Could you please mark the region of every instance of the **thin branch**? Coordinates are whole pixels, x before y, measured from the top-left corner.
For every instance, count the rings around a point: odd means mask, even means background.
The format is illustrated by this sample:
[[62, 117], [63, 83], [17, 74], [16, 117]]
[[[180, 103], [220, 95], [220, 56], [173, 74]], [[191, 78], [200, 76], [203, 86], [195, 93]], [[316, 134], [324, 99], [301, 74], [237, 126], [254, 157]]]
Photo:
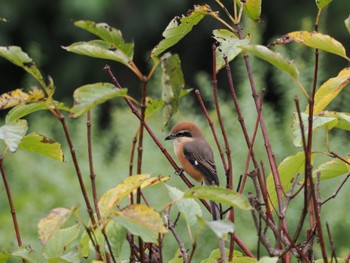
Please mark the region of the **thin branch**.
[[[13, 203], [12, 196], [9, 184], [6, 176], [5, 169], [3, 165], [4, 153], [0, 156], [0, 169], [5, 188], [6, 191], [9, 204], [12, 218], [13, 223], [17, 241], [18, 247], [22, 246], [22, 243], [21, 236], [18, 224], [16, 213], [16, 211]], [[22, 262], [26, 262], [26, 260], [22, 258]]]
[[331, 234], [328, 222], [326, 222], [326, 226], [328, 237], [332, 251], [331, 258], [331, 263], [333, 262], [333, 260], [334, 258], [336, 263], [338, 262], [336, 255], [336, 251], [335, 247]]

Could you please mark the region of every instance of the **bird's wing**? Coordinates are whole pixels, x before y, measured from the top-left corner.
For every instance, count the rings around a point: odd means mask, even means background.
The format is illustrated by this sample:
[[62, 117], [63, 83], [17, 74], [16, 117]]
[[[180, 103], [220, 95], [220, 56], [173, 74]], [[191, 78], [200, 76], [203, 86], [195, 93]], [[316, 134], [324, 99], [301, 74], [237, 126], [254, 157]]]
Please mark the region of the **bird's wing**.
[[194, 149], [194, 145], [189, 143], [183, 148], [183, 152], [185, 156], [194, 167], [204, 174], [205, 178], [205, 184], [210, 185], [219, 185], [219, 180], [217, 175], [216, 168], [214, 161], [213, 162], [212, 152], [209, 153], [209, 152], [205, 154], [201, 149]]

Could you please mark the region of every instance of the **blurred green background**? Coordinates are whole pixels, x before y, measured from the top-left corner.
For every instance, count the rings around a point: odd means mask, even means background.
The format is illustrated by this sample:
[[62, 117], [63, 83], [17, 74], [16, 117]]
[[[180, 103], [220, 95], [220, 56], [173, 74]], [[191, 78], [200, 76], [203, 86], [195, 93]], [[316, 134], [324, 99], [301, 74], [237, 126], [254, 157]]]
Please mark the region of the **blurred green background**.
[[[9, 22], [0, 24], [0, 46], [17, 45], [30, 54], [44, 74], [52, 76], [56, 85], [56, 97], [71, 106], [73, 89], [85, 84], [103, 81], [110, 81], [103, 68], [106, 63], [110, 64], [120, 83], [129, 88], [130, 95], [138, 99], [140, 95], [140, 84], [136, 77], [123, 66], [113, 62], [98, 60], [69, 53], [61, 48], [74, 42], [93, 39], [91, 35], [73, 26], [73, 21], [83, 19], [107, 23], [121, 30], [126, 40], [135, 42], [135, 62], [145, 75], [150, 69], [149, 55], [151, 50], [161, 39], [162, 32], [174, 16], [184, 14], [195, 5], [203, 2], [166, 0], [160, 1], [75, 0], [45, 1], [1, 0], [0, 5], [0, 17], [6, 18]], [[54, 207], [73, 207], [81, 203], [81, 212], [86, 213], [72, 163], [60, 125], [47, 113], [37, 113], [29, 118], [30, 131], [38, 132], [62, 143], [66, 157], [63, 163], [21, 151], [6, 156], [5, 164], [24, 242], [40, 252], [41, 245], [37, 238], [37, 222]], [[94, 154], [99, 194], [114, 186], [128, 175], [132, 139], [139, 123], [120, 99], [99, 107], [93, 111], [93, 130]], [[302, 96], [296, 85], [290, 81], [288, 76], [260, 61], [252, 59], [257, 86], [266, 88], [264, 112], [273, 149], [278, 162], [300, 150], [295, 148], [292, 143], [291, 125], [294, 109], [293, 96]], [[170, 51], [179, 53], [186, 81], [186, 88], [199, 88], [214, 121], [217, 125], [211, 93], [211, 47], [213, 42], [211, 31], [222, 26], [212, 19], [206, 18], [180, 43]], [[245, 32], [250, 32], [254, 43], [267, 44], [285, 33], [298, 30], [312, 30], [317, 9], [314, 1], [263, 0], [262, 22], [257, 24], [245, 20], [243, 24]], [[237, 185], [239, 175], [243, 173], [247, 151], [230, 98], [225, 73], [219, 73], [219, 91], [223, 116], [231, 144], [235, 179], [233, 184]], [[350, 220], [346, 210], [350, 191], [345, 188], [334, 201], [330, 201], [322, 210], [324, 223], [329, 222], [339, 256], [347, 256], [350, 240], [344, 233], [349, 233]], [[321, 20], [320, 31], [329, 34], [341, 42], [350, 51], [349, 35], [343, 23], [350, 13], [350, 1], [336, 0], [326, 9]], [[171, 175], [169, 184], [186, 189], [150, 138], [146, 134], [143, 172], [155, 175]], [[252, 105], [248, 80], [240, 59], [232, 64], [234, 80], [239, 92], [240, 100], [248, 127], [253, 130], [256, 115], [252, 113]], [[20, 87], [27, 88], [36, 84], [31, 77], [4, 59], [0, 59], [0, 93]], [[310, 88], [313, 69], [313, 50], [291, 45], [275, 48], [297, 63], [305, 86]], [[68, 122], [83, 173], [89, 186], [85, 119], [81, 118]], [[0, 251], [14, 245], [15, 237], [4, 187], [0, 183]], [[179, 112], [172, 122], [187, 119], [197, 122], [206, 131], [206, 137], [213, 143], [212, 137], [194, 95], [190, 94], [183, 99]], [[257, 239], [250, 213], [237, 213], [236, 231], [252, 250], [256, 249]], [[349, 64], [338, 57], [321, 53], [319, 84], [334, 75]], [[331, 148], [343, 156], [349, 154], [348, 144], [349, 136], [346, 132], [334, 131], [331, 137]], [[169, 201], [165, 188], [159, 185], [145, 191], [153, 205], [160, 209]], [[209, 255], [212, 248], [217, 246], [216, 241], [208, 230], [199, 240], [196, 256], [201, 259]], [[349, 93], [346, 89], [328, 108], [350, 113]], [[167, 132], [162, 130], [162, 116], [159, 112], [148, 121], [159, 138], [164, 138]], [[334, 191], [343, 178], [337, 178], [322, 182], [322, 192], [325, 197]], [[296, 200], [290, 210], [289, 223], [293, 228], [299, 218], [301, 204]], [[149, 86], [149, 94], [160, 98], [159, 71]], [[315, 150], [325, 151], [325, 132], [319, 131], [315, 138]], [[259, 134], [255, 151], [268, 168], [262, 140]], [[171, 258], [177, 248], [172, 235], [167, 235], [169, 252], [165, 259]], [[219, 10], [223, 18], [223, 13], [214, 1], [207, 1], [213, 10]], [[185, 230], [180, 224], [180, 234], [184, 240], [189, 240]], [[215, 150], [218, 171], [223, 174], [217, 150]], [[166, 143], [166, 147], [172, 152], [172, 144]], [[2, 124], [5, 111], [0, 114]], [[307, 103], [301, 99], [301, 103], [304, 107]], [[228, 8], [233, 3], [227, 1]]]

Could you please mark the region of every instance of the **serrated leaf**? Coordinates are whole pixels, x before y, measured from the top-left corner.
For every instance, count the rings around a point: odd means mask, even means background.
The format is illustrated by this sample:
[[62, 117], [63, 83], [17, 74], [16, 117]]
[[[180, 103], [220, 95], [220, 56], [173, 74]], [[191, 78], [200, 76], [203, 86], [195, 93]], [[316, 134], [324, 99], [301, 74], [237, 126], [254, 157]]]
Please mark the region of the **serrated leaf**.
[[[5, 123], [9, 123], [13, 122], [30, 114], [41, 110], [47, 110], [50, 106], [53, 110], [54, 106], [52, 103], [48, 106], [45, 102], [34, 102], [27, 104], [23, 103], [16, 106], [10, 110], [6, 116]], [[68, 111], [70, 111], [70, 108], [65, 105], [61, 102], [54, 101], [56, 105], [59, 110]]]
[[173, 54], [167, 53], [162, 56], [161, 60], [162, 74], [162, 100], [164, 104], [163, 119], [163, 127], [165, 127], [170, 119], [178, 110], [178, 106], [181, 92], [184, 88], [185, 85], [183, 73], [181, 67], [181, 62], [178, 54]]
[[[313, 173], [313, 175], [316, 179], [318, 173], [320, 173], [320, 178], [321, 180], [325, 180], [344, 175], [349, 173], [350, 171], [350, 165], [347, 164], [341, 160], [337, 159], [321, 164]], [[347, 158], [347, 161], [350, 161], [350, 158]]]
[[223, 220], [207, 221], [203, 220], [208, 227], [215, 233], [218, 238], [226, 240], [227, 238], [228, 233], [234, 233], [234, 225], [231, 221], [227, 220]]
[[[317, 91], [315, 95], [314, 104], [314, 114], [316, 115], [326, 108], [326, 107], [333, 99], [337, 97], [337, 96], [350, 82], [350, 68], [346, 68], [342, 70], [341, 70], [337, 76], [338, 77], [331, 78], [321, 85], [321, 86]], [[309, 108], [308, 106], [305, 112], [309, 112]]]
[[225, 66], [224, 56], [225, 57], [226, 55], [228, 63], [229, 62], [231, 61], [242, 52], [242, 49], [237, 46], [244, 45], [248, 45], [250, 40], [246, 39], [240, 40], [234, 33], [226, 29], [219, 29], [213, 31], [213, 35], [214, 39], [220, 44], [216, 50], [216, 68], [217, 72]]
[[8, 60], [12, 63], [22, 68], [30, 74], [40, 83], [42, 87], [46, 86], [44, 79], [39, 70], [36, 66], [33, 60], [29, 57], [27, 53], [24, 52], [21, 48], [22, 47], [14, 46], [0, 46], [0, 56], [1, 56]]
[[116, 48], [120, 50], [128, 59], [130, 61], [134, 60], [133, 59], [134, 45], [133, 43], [125, 43], [120, 30], [118, 30], [105, 23], [96, 23], [92, 21], [85, 20], [75, 21], [74, 24], [76, 26], [82, 28], [99, 37], [103, 40], [112, 45]]
[[72, 253], [73, 251], [69, 249], [69, 247], [72, 243], [74, 241], [77, 239], [80, 233], [80, 227], [79, 223], [74, 225], [63, 229], [60, 229], [54, 233], [53, 234], [49, 239], [44, 247], [43, 251], [43, 255], [47, 260], [61, 258], [68, 254]]
[[[292, 185], [292, 181], [296, 176], [304, 171], [305, 163], [305, 156], [304, 152], [299, 152], [293, 156], [289, 156], [280, 163], [278, 167], [278, 171], [280, 176], [281, 184], [285, 192], [289, 191]], [[274, 180], [271, 172], [267, 178], [267, 190], [270, 196], [270, 200], [274, 207], [277, 203], [277, 197]], [[314, 154], [312, 154], [312, 162], [313, 160]]]
[[56, 142], [51, 139], [39, 134], [35, 133], [31, 133], [25, 136], [24, 136], [20, 144], [19, 145], [19, 149], [24, 150], [31, 152], [32, 152], [46, 156], [56, 160], [63, 161], [64, 159], [64, 155], [60, 143]]
[[245, 210], [251, 210], [252, 208], [246, 198], [242, 195], [229, 189], [212, 186], [198, 186], [189, 189], [184, 193], [184, 198], [192, 198], [207, 199], [211, 200], [215, 202], [224, 204]]
[[115, 47], [111, 44], [105, 41], [101, 40], [94, 40], [86, 42], [76, 42], [69, 46], [63, 47], [62, 48], [70, 52], [95, 58], [99, 58], [104, 59], [116, 61], [130, 67], [130, 63], [132, 62], [132, 57], [129, 57], [128, 54], [123, 53], [123, 52]]
[[122, 97], [127, 95], [127, 89], [125, 88], [121, 89], [117, 89], [113, 84], [109, 83], [96, 83], [94, 84], [90, 84], [82, 86], [76, 89], [73, 95], [74, 99], [74, 105], [71, 111], [71, 117], [75, 118], [80, 116], [84, 113], [90, 110], [96, 106], [103, 103], [108, 100], [118, 97]]
[[332, 2], [332, 0], [315, 0], [316, 4], [318, 8], [318, 9], [322, 9], [328, 5], [328, 4]]
[[299, 72], [296, 66], [292, 61], [288, 60], [281, 55], [280, 53], [276, 52], [273, 51], [264, 46], [260, 45], [244, 44], [242, 43], [239, 47], [247, 51], [257, 57], [277, 67], [287, 73], [294, 79], [298, 79], [299, 77]]
[[54, 233], [58, 231], [63, 224], [69, 219], [72, 213], [72, 210], [64, 208], [53, 208], [47, 216], [41, 219], [38, 224], [38, 232], [40, 241], [45, 245]]
[[350, 15], [347, 19], [346, 18], [344, 22], [347, 29], [350, 34]]
[[142, 185], [150, 176], [151, 175], [145, 174], [141, 174], [139, 175], [135, 175], [125, 178], [122, 183], [119, 184], [115, 187], [109, 190], [103, 194], [99, 201], [99, 207], [102, 215], [103, 214], [105, 218], [115, 206], [116, 205], [136, 189]]
[[188, 225], [192, 226], [198, 222], [198, 217], [202, 217], [202, 211], [199, 205], [195, 200], [191, 199], [183, 199], [184, 193], [178, 189], [169, 185], [165, 184], [166, 187], [168, 191], [170, 197], [173, 201], [177, 200], [175, 204], [181, 214], [185, 219]]
[[286, 34], [276, 41], [277, 44], [283, 44], [288, 43], [293, 41], [294, 42], [302, 44], [309, 47], [325, 51], [342, 57], [348, 60], [344, 46], [340, 42], [328, 35], [323, 34], [318, 32], [300, 31], [297, 31]]
[[125, 227], [129, 231], [133, 234], [139, 236], [146, 242], [157, 243], [158, 234], [165, 234], [167, 231], [160, 216], [160, 213], [153, 208], [145, 205], [134, 204], [129, 206], [122, 210], [117, 213], [115, 220]]
[[45, 97], [45, 96], [42, 90], [38, 88], [34, 88], [33, 90], [28, 92], [28, 93], [21, 90], [22, 89], [17, 89], [0, 95], [0, 110], [10, 108], [24, 102], [26, 103], [28, 102], [39, 101]]
[[243, 10], [246, 15], [254, 21], [260, 21], [261, 10], [262, 0], [246, 0], [243, 7]]
[[164, 38], [152, 51], [152, 56], [158, 56], [162, 53], [169, 48], [173, 46], [186, 36], [192, 29], [196, 25], [202, 20], [205, 15], [217, 16], [217, 14], [211, 10], [211, 8], [207, 5], [195, 5], [193, 10], [185, 16], [179, 17], [175, 17], [168, 25], [164, 31], [162, 35]]
[[[313, 126], [312, 131], [314, 131], [322, 127], [323, 127], [327, 130], [329, 130], [335, 127], [338, 123], [338, 122], [337, 118], [333, 117], [328, 117], [319, 115], [317, 116], [313, 116]], [[297, 147], [301, 147], [302, 145], [302, 136], [299, 119], [295, 113], [293, 120], [292, 126], [293, 138], [293, 144]], [[304, 127], [304, 131], [305, 137], [306, 139], [308, 135], [308, 119], [309, 115], [305, 113], [301, 113], [301, 116]]]
[[0, 127], [0, 139], [3, 140], [11, 152], [15, 152], [17, 150], [18, 146], [25, 135], [27, 131], [28, 127], [27, 122], [26, 120], [17, 120], [16, 122], [8, 123]]

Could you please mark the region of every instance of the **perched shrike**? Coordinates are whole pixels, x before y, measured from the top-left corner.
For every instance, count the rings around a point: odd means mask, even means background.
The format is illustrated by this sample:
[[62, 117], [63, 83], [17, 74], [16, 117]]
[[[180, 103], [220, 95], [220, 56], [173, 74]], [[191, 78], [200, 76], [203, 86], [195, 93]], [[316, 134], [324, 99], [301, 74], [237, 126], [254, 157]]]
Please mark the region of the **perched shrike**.
[[[174, 140], [173, 143], [175, 153], [184, 171], [190, 175], [195, 180], [204, 182], [205, 185], [219, 185], [219, 181], [214, 160], [212, 148], [205, 139], [199, 127], [192, 122], [184, 121], [176, 124], [171, 130], [170, 134], [164, 140]], [[218, 219], [218, 211], [216, 204], [210, 201], [212, 213], [214, 220]]]

